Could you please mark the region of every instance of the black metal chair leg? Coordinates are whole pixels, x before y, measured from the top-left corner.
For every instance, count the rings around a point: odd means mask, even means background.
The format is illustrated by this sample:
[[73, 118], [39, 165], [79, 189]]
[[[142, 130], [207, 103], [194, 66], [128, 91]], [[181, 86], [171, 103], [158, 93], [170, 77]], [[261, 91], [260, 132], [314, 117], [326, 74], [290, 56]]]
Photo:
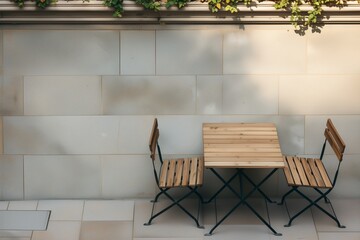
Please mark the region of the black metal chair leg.
[[335, 218], [336, 218], [336, 222], [339, 228], [346, 228], [346, 226], [340, 224], [339, 220], [338, 219], [334, 209], [330, 200], [327, 198], [327, 200], [328, 200], [333, 213]]
[[[173, 198], [169, 198], [174, 202], [171, 204], [170, 205], [159, 212], [157, 214], [153, 215], [153, 212], [155, 203], [154, 201], [153, 206], [151, 216], [148, 222], [143, 225], [151, 225], [152, 220], [154, 219], [163, 213], [168, 210], [172, 207], [176, 205], [176, 204]], [[183, 198], [184, 199], [190, 195], [191, 193], [191, 192], [187, 194], [184, 197], [179, 200], [180, 202]], [[163, 193], [167, 196], [169, 197], [169, 196], [166, 192], [161, 189], [161, 193]]]
[[286, 197], [292, 193], [294, 191], [295, 191], [296, 188], [294, 186], [293, 188], [289, 190], [286, 194], [284, 194], [281, 201], [279, 201], [281, 202], [277, 204], [279, 205], [283, 205]]
[[289, 224], [284, 225], [284, 227], [290, 227], [293, 220], [295, 219], [307, 210], [312, 206], [316, 204], [316, 202], [322, 199], [324, 197], [322, 196], [320, 197], [314, 201], [313, 201], [310, 199], [300, 191], [296, 188], [293, 188], [294, 192], [295, 191], [304, 198], [310, 202], [310, 204], [297, 213], [292, 217], [290, 217], [290, 219], [288, 223]]
[[284, 227], [290, 227], [293, 220], [295, 219], [303, 213], [313, 205], [308, 205], [307, 207], [300, 211], [292, 217], [290, 219], [288, 223], [289, 224], [284, 225]]
[[[314, 207], [315, 206], [324, 213], [328, 216], [335, 221], [339, 228], [345, 228], [345, 226], [340, 224], [340, 223], [337, 217], [330, 201], [329, 201], [333, 214], [333, 215], [331, 214], [323, 208], [316, 203], [317, 202], [321, 200], [320, 198], [319, 200], [314, 203]], [[326, 198], [326, 196], [323, 197]]]
[[160, 190], [160, 191], [155, 197], [152, 201], [151, 199], [151, 202], [157, 202], [159, 197], [164, 193], [164, 191], [170, 190], [168, 189], [164, 190]]
[[[202, 208], [203, 200], [201, 195], [197, 195], [200, 196], [199, 198], [198, 208], [197, 221], [200, 217], [200, 209]], [[198, 226], [198, 228], [203, 229], [204, 229], [204, 226]], [[197, 193], [197, 191], [194, 192]]]
[[198, 221], [198, 219], [197, 219], [187, 210], [179, 203], [195, 192], [197, 188], [196, 188], [194, 189], [186, 195], [178, 200], [179, 201], [176, 201], [167, 193], [164, 194], [175, 203], [173, 204], [176, 205], [191, 218], [194, 220], [198, 228], [202, 228], [204, 227], [200, 225]]
[[[199, 192], [198, 191], [194, 191], [194, 192], [198, 197], [200, 200], [203, 205], [205, 202], [203, 198]], [[187, 187], [191, 190], [194, 190], [190, 187]]]
[[153, 218], [153, 215], [155, 206], [155, 202], [153, 202], [152, 207], [151, 215], [149, 221], [145, 223], [144, 222], [144, 226], [148, 226], [151, 225], [151, 222]]
[[296, 192], [308, 201], [311, 203], [292, 217], [290, 218], [289, 223], [284, 227], [288, 227], [291, 226], [292, 221], [303, 213], [308, 209], [313, 206], [315, 206], [324, 213], [336, 222], [339, 228], [345, 228], [345, 226], [341, 225], [338, 219], [332, 206], [333, 205], [331, 205], [334, 215], [331, 214], [323, 208], [317, 204], [321, 199], [325, 199], [328, 197], [325, 195], [329, 194], [332, 189], [329, 190], [324, 193], [319, 190], [315, 188], [313, 189], [315, 190], [321, 194], [322, 195], [315, 200], [314, 201], [312, 200], [300, 191], [296, 189]]
[[177, 201], [173, 198], [166, 192], [168, 189], [162, 191], [161, 193], [168, 197], [173, 203], [171, 204], [154, 215], [153, 214], [154, 206], [155, 202], [153, 203], [153, 207], [151, 216], [148, 222], [143, 225], [151, 225], [151, 223], [156, 217], [160, 216], [160, 215], [176, 205], [190, 217], [194, 220], [198, 228], [204, 228], [199, 224], [198, 219], [197, 219], [179, 203], [184, 200], [196, 191], [196, 187], [195, 189], [191, 189], [193, 190], [182, 197], [178, 200]]

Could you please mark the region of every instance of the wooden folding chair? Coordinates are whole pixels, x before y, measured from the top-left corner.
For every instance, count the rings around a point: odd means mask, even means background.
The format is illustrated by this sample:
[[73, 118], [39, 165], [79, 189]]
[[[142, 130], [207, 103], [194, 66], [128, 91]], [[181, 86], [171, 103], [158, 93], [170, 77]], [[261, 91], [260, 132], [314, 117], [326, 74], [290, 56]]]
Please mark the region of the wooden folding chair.
[[[152, 201], [153, 205], [150, 220], [143, 225], [150, 225], [153, 219], [157, 217], [174, 206], [177, 206], [196, 222], [197, 227], [202, 228], [198, 221], [200, 209], [200, 204], [203, 203], [203, 198], [198, 192], [198, 187], [202, 185], [203, 183], [204, 162], [203, 157], [186, 158], [165, 160], [162, 159], [161, 150], [158, 142], [159, 136], [158, 122], [155, 117], [150, 138], [149, 145], [155, 178], [158, 187], [160, 191]], [[193, 216], [190, 212], [181, 205], [181, 202], [193, 194], [195, 194], [199, 199], [199, 203], [197, 217]], [[154, 213], [154, 207], [156, 203], [161, 195], [164, 195], [171, 200], [171, 204], [155, 214]], [[171, 196], [168, 191], [177, 188], [185, 188], [189, 190], [186, 194], [179, 198], [175, 199], [175, 197]], [[161, 164], [159, 173], [157, 172], [155, 163], [156, 157], [156, 149], [158, 153], [158, 158]]]
[[[315, 206], [336, 222], [339, 228], [345, 228], [345, 226], [341, 225], [335, 213], [333, 206], [327, 196], [334, 188], [338, 175], [340, 165], [342, 161], [345, 148], [345, 144], [335, 127], [330, 119], [327, 120], [326, 128], [324, 133], [325, 137], [325, 141], [323, 145], [319, 159], [307, 158], [303, 158], [292, 156], [284, 156], [285, 164], [284, 172], [288, 185], [293, 188], [286, 193], [285, 193], [280, 203], [278, 204], [283, 204], [286, 198], [290, 193], [295, 192], [299, 194], [309, 202], [307, 206], [293, 216], [291, 218], [287, 206], [286, 207], [290, 219], [288, 223], [285, 227], [289, 227], [294, 219], [299, 216], [312, 206]], [[332, 181], [330, 179], [322, 160], [327, 143], [329, 143], [338, 159], [339, 160], [336, 172]], [[298, 189], [302, 187], [308, 187], [314, 189], [320, 196], [313, 200]], [[324, 199], [326, 203], [329, 203], [331, 207], [332, 213], [328, 212], [322, 207], [317, 204], [322, 199]]]

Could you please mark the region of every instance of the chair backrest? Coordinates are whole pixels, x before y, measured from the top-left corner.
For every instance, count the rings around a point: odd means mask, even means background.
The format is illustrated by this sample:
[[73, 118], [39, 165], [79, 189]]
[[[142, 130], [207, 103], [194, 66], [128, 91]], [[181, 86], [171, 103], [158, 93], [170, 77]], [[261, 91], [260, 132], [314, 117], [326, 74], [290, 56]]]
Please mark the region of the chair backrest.
[[331, 120], [332, 119], [328, 119], [327, 121], [326, 128], [324, 134], [326, 138], [326, 139], [332, 148], [336, 155], [339, 161], [342, 161], [343, 157], [343, 154], [346, 146], [344, 142], [339, 134]]
[[154, 120], [152, 129], [149, 141], [149, 146], [151, 154], [150, 156], [153, 161], [155, 160], [155, 156], [156, 152], [158, 137], [159, 139], [159, 135], [158, 122], [156, 117]]

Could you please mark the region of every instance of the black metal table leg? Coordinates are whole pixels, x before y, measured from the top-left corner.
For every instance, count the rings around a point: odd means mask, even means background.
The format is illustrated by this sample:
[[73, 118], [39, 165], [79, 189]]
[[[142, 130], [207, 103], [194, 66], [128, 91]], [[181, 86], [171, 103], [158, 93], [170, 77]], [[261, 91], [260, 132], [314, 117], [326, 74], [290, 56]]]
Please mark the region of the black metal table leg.
[[[231, 182], [238, 176], [239, 176], [238, 172], [237, 172], [226, 181], [219, 173], [217, 173], [215, 169], [211, 168], [210, 169], [214, 174], [214, 175], [218, 177], [218, 179], [222, 181], [224, 185], [207, 201], [207, 203], [211, 202], [214, 199], [226, 188], [230, 189], [238, 198], [242, 198], [241, 197], [238, 192], [233, 189], [230, 185]], [[217, 222], [213, 228], [208, 232], [210, 233], [206, 233], [205, 236], [211, 236], [213, 231], [229, 216], [230, 216], [232, 212], [236, 210], [237, 207], [241, 205], [242, 202], [241, 201], [229, 211], [221, 220]]]
[[255, 184], [251, 179], [251, 178], [244, 173], [245, 172], [242, 173], [245, 178], [246, 178], [249, 183], [253, 185], [254, 189], [255, 187], [259, 193], [270, 203], [276, 203], [276, 201], [271, 200], [259, 187], [269, 178], [279, 169], [275, 168], [267, 175], [265, 177], [259, 184]]
[[[275, 230], [246, 200], [256, 191], [259, 191], [262, 196], [269, 202], [273, 202], [264, 192], [260, 190], [260, 186], [270, 177], [275, 173], [277, 169], [272, 170], [259, 184], [255, 184], [243, 171], [242, 169], [238, 169], [236, 173], [226, 182], [215, 170], [211, 168], [211, 170], [224, 184], [215, 194], [210, 200], [214, 199], [221, 191], [227, 187], [229, 189], [241, 200], [218, 222], [216, 224], [205, 236], [210, 236], [216, 228], [238, 208], [241, 204], [245, 204], [276, 236], [281, 236], [282, 234], [275, 231]], [[243, 176], [253, 185], [253, 189], [245, 196], [243, 194]], [[240, 180], [240, 193], [236, 192], [230, 185], [230, 183], [237, 175]]]
[[[216, 176], [222, 181], [224, 185], [208, 200], [203, 203], [209, 203], [213, 201], [225, 188], [230, 186], [229, 184], [239, 175], [236, 173], [228, 180], [227, 181], [223, 178], [222, 178], [220, 174], [215, 171], [215, 169], [211, 168], [210, 169], [214, 174]], [[237, 195], [236, 191], [235, 194]]]

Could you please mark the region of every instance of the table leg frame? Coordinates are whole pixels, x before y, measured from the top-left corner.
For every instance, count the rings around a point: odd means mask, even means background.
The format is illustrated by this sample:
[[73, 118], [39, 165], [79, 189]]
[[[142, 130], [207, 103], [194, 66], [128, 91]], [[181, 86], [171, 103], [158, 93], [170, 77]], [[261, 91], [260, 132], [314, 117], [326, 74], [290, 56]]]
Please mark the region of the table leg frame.
[[[243, 172], [243, 169], [237, 169], [237, 171], [227, 182], [219, 173], [218, 174], [214, 168], [209, 168], [224, 184], [206, 203], [210, 202], [218, 196], [226, 187], [232, 191], [240, 200], [220, 221], [216, 223], [214, 227], [207, 234], [206, 232], [205, 236], [211, 236], [214, 230], [238, 208], [242, 204], [246, 205], [276, 236], [281, 236], [282, 234], [277, 232], [250, 204], [246, 201], [255, 191], [259, 191], [260, 193], [268, 202], [273, 203], [273, 202], [264, 192], [260, 190], [260, 186], [270, 177], [277, 171], [277, 169], [273, 169], [260, 183], [256, 184]], [[254, 188], [244, 197], [243, 194], [243, 176], [252, 184]], [[240, 194], [231, 187], [230, 184], [238, 175], [240, 182]]]

